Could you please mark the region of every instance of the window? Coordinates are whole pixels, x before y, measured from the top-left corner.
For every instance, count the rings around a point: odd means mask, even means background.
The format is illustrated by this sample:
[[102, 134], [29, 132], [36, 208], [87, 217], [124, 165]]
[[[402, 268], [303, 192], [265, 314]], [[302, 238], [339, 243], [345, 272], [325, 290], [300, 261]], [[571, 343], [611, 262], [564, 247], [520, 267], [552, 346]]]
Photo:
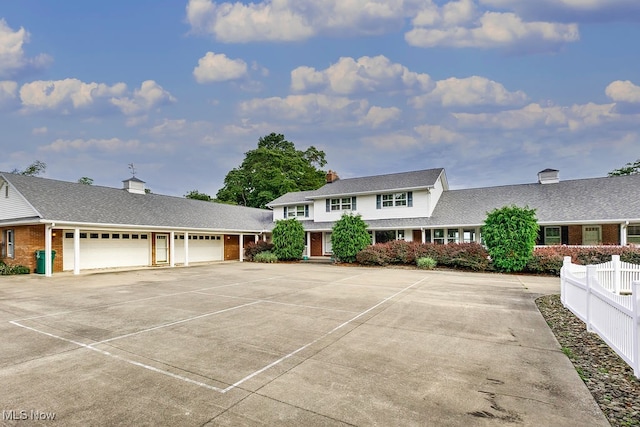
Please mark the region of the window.
[[339, 198], [331, 199], [331, 211], [350, 210], [351, 210], [351, 203], [352, 199], [350, 197], [346, 198]]
[[109, 233], [103, 233], [101, 236], [102, 239], [109, 239], [109, 235], [110, 237]]
[[70, 232], [66, 232], [65, 234], [65, 238], [74, 238], [74, 233]]
[[437, 229], [433, 230], [433, 242], [436, 244], [443, 244], [445, 243], [444, 234], [444, 229]]
[[285, 216], [289, 218], [302, 217], [307, 217], [309, 216], [308, 205], [296, 205], [298, 206], [286, 207], [285, 208]]
[[130, 237], [130, 235], [128, 234], [122, 234], [122, 238], [125, 239], [129, 239]]
[[627, 228], [627, 242], [629, 243], [640, 244], [640, 225], [629, 225]]
[[87, 234], [86, 232], [84, 233], [81, 232], [80, 234], [80, 238], [83, 239], [87, 238]]
[[557, 245], [561, 244], [561, 227], [544, 227], [544, 245]]
[[383, 208], [398, 207], [412, 207], [413, 198], [412, 196], [412, 192], [403, 192], [399, 193], [383, 194], [377, 196], [377, 209]]
[[143, 234], [139, 236], [141, 237], [139, 238], [144, 239], [148, 239], [148, 235], [144, 234]]
[[90, 233], [90, 238], [93, 239], [97, 239], [99, 238], [99, 234], [97, 233]]
[[396, 239], [397, 240], [405, 240], [405, 230], [397, 230]]
[[139, 235], [137, 234], [132, 234], [132, 239], [139, 239]]
[[115, 233], [111, 235], [112, 239], [118, 239], [120, 238], [120, 234], [119, 233]]
[[458, 243], [459, 241], [459, 230], [457, 229], [448, 229], [447, 232], [447, 243]]
[[475, 242], [475, 238], [476, 232], [475, 234], [475, 229], [463, 229], [463, 242], [466, 243], [471, 243]]
[[15, 244], [14, 240], [15, 238], [13, 229], [7, 229], [9, 230], [5, 230], [4, 236], [5, 240], [5, 256], [9, 258], [14, 258], [15, 254], [14, 247], [15, 249]]

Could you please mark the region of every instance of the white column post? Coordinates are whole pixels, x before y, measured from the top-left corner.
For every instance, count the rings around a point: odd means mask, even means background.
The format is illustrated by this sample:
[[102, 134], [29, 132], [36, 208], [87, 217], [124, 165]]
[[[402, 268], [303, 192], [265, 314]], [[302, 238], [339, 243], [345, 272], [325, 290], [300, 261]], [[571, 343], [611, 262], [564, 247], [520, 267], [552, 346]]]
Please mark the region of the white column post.
[[620, 255], [612, 255], [613, 273], [613, 277], [614, 293], [620, 296], [621, 286], [621, 266]]
[[640, 378], [640, 328], [639, 324], [640, 316], [640, 281], [632, 282], [632, 297], [633, 321], [633, 336], [632, 334], [633, 352], [632, 357], [634, 374], [636, 378]]
[[426, 232], [425, 228], [421, 228], [421, 243], [424, 244], [426, 239]]
[[188, 232], [184, 232], [184, 255], [185, 257], [184, 266], [188, 266], [189, 264], [189, 234]]
[[240, 233], [239, 242], [239, 250], [240, 248], [239, 258], [240, 262], [243, 262], [244, 260], [244, 234]]
[[627, 244], [627, 232], [628, 222], [624, 222], [626, 223], [622, 223], [620, 227], [620, 243], [622, 246], [626, 246]]
[[308, 231], [306, 231], [306, 249], [305, 254], [307, 258], [310, 258], [311, 254], [310, 255], [311, 237], [311, 233]]
[[566, 297], [566, 289], [565, 285], [566, 281], [565, 277], [566, 273], [570, 267], [571, 263], [571, 257], [566, 255], [563, 259], [563, 266], [561, 269], [560, 275], [561, 279], [561, 301], [564, 307], [566, 307], [565, 299]]
[[73, 240], [74, 244], [74, 274], [76, 275], [80, 273], [80, 229], [75, 227], [74, 232], [74, 236]]
[[586, 294], [586, 323], [587, 331], [590, 332], [592, 331], [591, 324], [591, 305], [592, 299], [591, 295], [592, 291], [592, 287], [597, 280], [597, 267], [594, 265], [588, 265], [586, 268], [586, 287], [587, 285]]
[[51, 261], [52, 241], [52, 227], [50, 224], [46, 224], [45, 227], [45, 268], [45, 276], [49, 277], [52, 276], [52, 265]]
[[170, 236], [169, 253], [170, 267], [175, 267], [175, 255], [174, 257], [175, 251], [175, 233], [176, 232], [172, 231], [170, 232]]

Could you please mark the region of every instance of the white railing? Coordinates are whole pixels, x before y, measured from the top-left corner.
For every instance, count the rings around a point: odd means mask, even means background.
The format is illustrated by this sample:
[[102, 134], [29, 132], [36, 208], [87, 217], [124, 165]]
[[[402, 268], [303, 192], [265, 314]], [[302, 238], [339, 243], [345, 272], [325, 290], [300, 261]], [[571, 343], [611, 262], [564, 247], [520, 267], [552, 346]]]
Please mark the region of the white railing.
[[633, 368], [636, 377], [640, 379], [640, 265], [621, 263], [618, 256], [614, 255], [612, 261], [598, 265], [580, 266], [572, 264], [570, 257], [565, 257], [561, 273], [561, 300], [564, 306], [570, 310], [586, 324], [588, 331], [597, 333], [615, 352]]

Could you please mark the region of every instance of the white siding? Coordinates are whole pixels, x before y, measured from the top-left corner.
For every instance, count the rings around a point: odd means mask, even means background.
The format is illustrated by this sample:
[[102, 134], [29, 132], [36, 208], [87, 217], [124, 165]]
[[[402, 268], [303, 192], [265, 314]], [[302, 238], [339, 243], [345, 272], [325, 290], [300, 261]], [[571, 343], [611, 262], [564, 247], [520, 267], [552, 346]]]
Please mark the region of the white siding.
[[25, 218], [37, 216], [37, 212], [29, 205], [22, 195], [17, 192], [12, 186], [9, 186], [4, 182], [0, 188], [0, 220], [16, 219], [21, 218]]
[[[145, 266], [150, 265], [151, 261], [151, 233], [134, 232], [128, 231], [124, 233], [112, 231], [80, 231], [88, 237], [80, 239], [80, 269]], [[63, 235], [63, 270], [74, 270], [74, 239], [67, 237], [67, 233], [73, 233], [73, 230], [64, 230]], [[90, 238], [93, 233], [98, 233], [98, 238]], [[132, 234], [137, 234], [139, 238], [133, 239]], [[103, 234], [109, 234], [109, 238], [103, 238]], [[114, 234], [120, 235], [118, 239], [113, 238]], [[127, 239], [123, 238], [123, 234], [130, 235]], [[142, 235], [146, 235], [147, 239], [141, 239]]]
[[[284, 206], [273, 207], [273, 220], [274, 222], [278, 220], [286, 219], [284, 215]], [[314, 207], [313, 203], [308, 204], [309, 208], [309, 217], [297, 217], [298, 219], [303, 220], [314, 220]], [[287, 209], [294, 209], [298, 206], [304, 204], [300, 203], [302, 204], [287, 206]]]
[[[189, 263], [198, 262], [219, 261], [223, 260], [224, 255], [223, 248], [223, 241], [221, 235], [208, 235], [190, 234], [190, 239], [188, 240], [189, 254]], [[178, 264], [184, 264], [185, 261], [184, 240], [180, 238], [180, 234], [176, 233], [177, 239], [175, 239], [175, 253], [174, 262]], [[200, 236], [204, 237], [201, 240]]]

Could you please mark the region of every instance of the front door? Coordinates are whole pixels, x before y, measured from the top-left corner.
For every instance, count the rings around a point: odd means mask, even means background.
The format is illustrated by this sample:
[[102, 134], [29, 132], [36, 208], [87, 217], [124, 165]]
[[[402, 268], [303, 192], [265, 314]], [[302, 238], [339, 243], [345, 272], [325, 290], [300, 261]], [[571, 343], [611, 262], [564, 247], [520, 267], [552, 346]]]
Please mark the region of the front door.
[[155, 239], [155, 263], [167, 263], [169, 259], [168, 258], [169, 246], [168, 244], [169, 236], [165, 234], [156, 234]]
[[420, 230], [413, 230], [413, 235], [412, 237], [414, 242], [422, 243], [422, 231]]
[[240, 260], [240, 244], [239, 235], [224, 235], [224, 260]]
[[321, 256], [323, 255], [322, 246], [322, 233], [314, 233], [312, 232], [310, 237], [311, 239], [311, 251], [310, 255], [313, 256]]
[[600, 245], [602, 241], [601, 236], [601, 226], [596, 225], [594, 226], [583, 226], [583, 240], [582, 245]]

